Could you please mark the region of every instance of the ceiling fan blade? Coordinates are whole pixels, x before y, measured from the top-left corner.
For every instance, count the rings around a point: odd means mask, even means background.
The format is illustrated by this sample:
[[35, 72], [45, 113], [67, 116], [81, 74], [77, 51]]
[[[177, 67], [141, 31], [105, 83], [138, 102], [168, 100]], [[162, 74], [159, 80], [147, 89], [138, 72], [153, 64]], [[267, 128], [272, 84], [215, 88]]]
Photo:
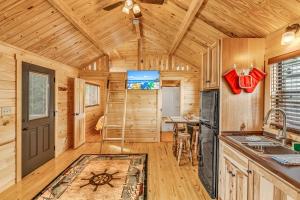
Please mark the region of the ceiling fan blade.
[[163, 4], [165, 0], [140, 0], [141, 3], [157, 4], [163, 5], [161, 4]]
[[123, 1], [118, 1], [120, 2], [117, 2], [113, 4], [107, 6], [103, 8], [103, 10], [108, 11], [110, 11], [122, 5], [123, 5]]

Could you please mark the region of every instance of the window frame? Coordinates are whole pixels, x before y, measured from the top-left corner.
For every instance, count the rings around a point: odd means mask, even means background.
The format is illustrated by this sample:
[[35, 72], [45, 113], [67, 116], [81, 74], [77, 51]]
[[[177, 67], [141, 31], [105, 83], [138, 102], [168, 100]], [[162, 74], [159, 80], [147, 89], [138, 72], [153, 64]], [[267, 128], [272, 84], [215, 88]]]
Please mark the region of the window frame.
[[[84, 95], [85, 101], [85, 105], [84, 105], [86, 108], [99, 106], [100, 104], [100, 85], [94, 83], [86, 82], [85, 81], [85, 97]], [[87, 93], [87, 89], [86, 88], [88, 85], [92, 86], [96, 86], [97, 88], [97, 98], [98, 96], [97, 101], [97, 103], [95, 104], [87, 105], [86, 97]]]
[[[274, 74], [273, 67], [280, 67], [280, 70], [282, 71], [283, 69], [283, 62], [286, 61], [300, 57], [300, 55], [294, 56], [296, 55], [294, 55], [289, 57], [285, 56], [282, 56], [281, 59], [274, 59], [270, 62], [271, 58], [269, 61], [270, 71], [270, 91], [269, 89], [270, 94], [269, 96], [270, 100], [269, 104], [270, 108], [274, 108], [273, 102], [275, 100], [273, 97], [273, 88], [274, 86], [278, 88], [275, 90], [282, 90], [283, 93], [283, 86], [278, 87], [277, 84], [282, 84], [282, 82], [277, 82], [275, 85], [273, 82]], [[300, 126], [296, 128], [290, 127], [287, 124], [287, 131], [298, 135], [300, 134]], [[271, 126], [272, 126], [277, 129], [282, 128], [282, 126], [281, 124], [273, 123], [275, 122], [271, 120]], [[279, 70], [278, 68], [276, 73], [282, 73], [284, 72], [279, 72], [277, 71]], [[287, 78], [282, 76], [281, 76], [280, 79]], [[283, 108], [279, 106], [277, 106], [275, 108]], [[278, 79], [278, 78], [279, 77], [275, 78]], [[285, 110], [284, 107], [283, 109]]]

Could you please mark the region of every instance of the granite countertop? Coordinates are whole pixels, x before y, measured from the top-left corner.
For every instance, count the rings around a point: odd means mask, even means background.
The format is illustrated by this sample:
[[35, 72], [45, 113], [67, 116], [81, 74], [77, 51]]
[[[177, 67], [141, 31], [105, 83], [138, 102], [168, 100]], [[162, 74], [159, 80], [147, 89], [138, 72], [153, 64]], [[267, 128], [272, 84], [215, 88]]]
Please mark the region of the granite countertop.
[[[255, 153], [248, 149], [244, 146], [236, 142], [229, 138], [228, 139], [229, 134], [227, 134], [219, 136], [219, 139], [235, 149], [242, 153], [246, 156], [260, 165], [274, 174], [275, 174], [287, 182], [300, 190], [300, 166], [287, 166], [280, 164], [274, 160], [270, 157], [266, 156], [261, 156]], [[237, 133], [233, 134], [236, 135], [240, 135]]]

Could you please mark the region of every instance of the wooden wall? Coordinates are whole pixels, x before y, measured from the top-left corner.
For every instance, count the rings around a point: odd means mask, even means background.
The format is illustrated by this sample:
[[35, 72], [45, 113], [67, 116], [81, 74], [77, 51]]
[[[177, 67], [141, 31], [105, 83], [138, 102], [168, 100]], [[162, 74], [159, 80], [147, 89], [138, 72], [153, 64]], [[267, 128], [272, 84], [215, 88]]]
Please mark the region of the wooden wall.
[[105, 80], [94, 80], [90, 78], [88, 78], [80, 77], [86, 80], [86, 83], [90, 83], [98, 85], [100, 88], [100, 97], [99, 95], [100, 100], [100, 104], [97, 106], [87, 107], [85, 108], [86, 120], [86, 142], [99, 142], [100, 140], [100, 132], [95, 130], [95, 127], [100, 117], [103, 116], [105, 109], [107, 85], [107, 81]]
[[[288, 45], [281, 45], [281, 39], [282, 35], [285, 31], [285, 27], [273, 33], [269, 34], [266, 38], [266, 52], [265, 61], [266, 71], [269, 75], [270, 71], [270, 65], [268, 65], [268, 60], [271, 58], [279, 56], [290, 53], [295, 51], [300, 50], [300, 32], [297, 33], [297, 35], [296, 40], [292, 43]], [[265, 98], [264, 107], [264, 113], [266, 114], [271, 107], [270, 96], [271, 98], [270, 89], [270, 76], [267, 76], [265, 82], [265, 87], [264, 100]], [[288, 137], [295, 140], [300, 141], [300, 139], [299, 134], [295, 134], [290, 132], [288, 132]], [[277, 130], [273, 130], [269, 129], [268, 131], [277, 134]], [[293, 22], [295, 23], [300, 23], [300, 20], [296, 21]]]
[[180, 80], [181, 82], [182, 89], [181, 102], [181, 114], [183, 115], [188, 113], [192, 113], [196, 115], [197, 116], [199, 115], [200, 105], [200, 73], [194, 73], [174, 72], [162, 72], [161, 75], [161, 79], [164, 80]]
[[[161, 122], [160, 114], [161, 102], [161, 91], [128, 91], [128, 98], [126, 124], [126, 132], [125, 134], [127, 141], [131, 141], [152, 142], [159, 141], [159, 137]], [[182, 114], [193, 113], [197, 116], [199, 115], [200, 95], [200, 73], [181, 72], [176, 71], [172, 72], [161, 72], [161, 80], [177, 80], [181, 81], [183, 95], [181, 95]], [[97, 71], [99, 72], [92, 72], [82, 71], [79, 76], [89, 82], [91, 80], [96, 83], [102, 83], [106, 86], [104, 83], [108, 80], [126, 80], [126, 73], [118, 73], [114, 72], [108, 73]], [[86, 128], [88, 132], [94, 132], [93, 129], [96, 123], [94, 116], [96, 116], [100, 113], [102, 114], [105, 108], [106, 92], [104, 89], [101, 93], [101, 104], [100, 109], [95, 108], [87, 112], [87, 123], [90, 128]], [[115, 131], [114, 135], [120, 135], [120, 131]], [[114, 124], [121, 120], [116, 118]], [[94, 142], [93, 139], [88, 142]], [[114, 105], [115, 109], [119, 109]]]
[[[198, 73], [200, 70], [200, 66], [202, 65], [196, 65], [192, 63], [177, 56], [172, 56], [170, 57], [166, 54], [146, 54], [148, 55], [143, 55], [142, 58], [143, 62], [141, 64], [140, 62], [140, 67], [138, 67], [138, 60], [136, 56], [124, 56], [120, 58], [115, 58], [115, 57], [110, 60], [110, 72], [125, 72], [128, 70], [159, 70], [165, 72], [178, 72], [182, 73], [189, 72], [191, 73], [194, 72]], [[199, 56], [199, 61], [202, 62], [202, 56]]]
[[[256, 89], [253, 93], [248, 93], [242, 92], [241, 94], [237, 95], [232, 94], [230, 89], [224, 79], [221, 76], [221, 131], [239, 131], [242, 124], [244, 123], [247, 131], [256, 131], [261, 130], [263, 121], [264, 95], [264, 83], [260, 82]], [[244, 69], [249, 69], [251, 65], [260, 69], [264, 70], [265, 41], [265, 39], [254, 39], [223, 39], [222, 53], [221, 74], [222, 75], [232, 68], [235, 63], [239, 72]]]
[[[20, 179], [20, 169], [21, 165], [20, 160], [21, 153], [20, 149], [21, 141], [20, 135], [21, 119], [21, 113], [17, 111], [21, 110], [21, 94], [19, 89], [21, 85], [20, 81], [16, 80], [21, 80], [20, 71], [22, 61], [28, 62], [56, 70], [56, 109], [57, 113], [56, 122], [55, 135], [56, 157], [72, 145], [72, 111], [73, 107], [72, 100], [73, 91], [71, 78], [78, 76], [78, 70], [75, 68], [47, 59], [37, 55], [17, 48], [4, 43], [0, 42], [0, 108], [7, 107], [11, 108], [12, 113], [8, 116], [4, 116], [0, 117], [0, 192], [13, 184], [14, 184], [16, 179]], [[67, 88], [67, 91], [59, 91], [60, 86], [61, 87]]]

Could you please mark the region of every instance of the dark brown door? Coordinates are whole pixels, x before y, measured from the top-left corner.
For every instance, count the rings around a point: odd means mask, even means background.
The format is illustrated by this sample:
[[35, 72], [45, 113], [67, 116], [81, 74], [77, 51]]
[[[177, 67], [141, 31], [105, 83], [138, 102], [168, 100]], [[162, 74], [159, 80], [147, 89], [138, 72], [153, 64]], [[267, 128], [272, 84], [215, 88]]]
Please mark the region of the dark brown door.
[[54, 157], [54, 119], [55, 115], [54, 110], [54, 71], [52, 70], [35, 65], [23, 62], [22, 65], [22, 116], [22, 176], [25, 176], [46, 162]]

